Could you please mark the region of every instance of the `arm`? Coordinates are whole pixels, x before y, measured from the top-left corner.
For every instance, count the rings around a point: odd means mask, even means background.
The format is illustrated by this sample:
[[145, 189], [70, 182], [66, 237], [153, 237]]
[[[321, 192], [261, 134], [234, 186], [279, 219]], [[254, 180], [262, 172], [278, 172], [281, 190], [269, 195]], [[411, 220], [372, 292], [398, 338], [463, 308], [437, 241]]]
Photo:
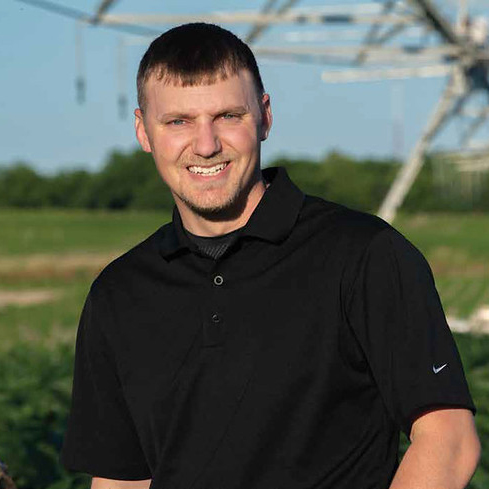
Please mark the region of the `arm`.
[[442, 409], [429, 412], [417, 418], [412, 427], [410, 436], [411, 444], [404, 457], [391, 484], [390, 489], [462, 489], [466, 487], [476, 468], [480, 455], [480, 444], [476, 431], [472, 413], [466, 409]]
[[[124, 393], [118, 369], [117, 356], [110, 340], [113, 336], [109, 330], [114, 327], [114, 331], [119, 331], [119, 326], [114, 326], [113, 312], [116, 308], [113, 303], [111, 283], [102, 284], [100, 276], [92, 286], [84, 306], [77, 334], [73, 388], [71, 409], [60, 458], [63, 466], [70, 471], [87, 473], [93, 475], [105, 475], [112, 478], [139, 480], [150, 478], [151, 473], [146, 460], [136, 426]], [[101, 487], [118, 487], [114, 481], [112, 486], [105, 485]], [[94, 487], [98, 487], [99, 481], [94, 481]], [[138, 487], [136, 481], [133, 486]]]
[[148, 489], [151, 483], [151, 479], [144, 480], [128, 481], [117, 480], [94, 477], [92, 480], [91, 489]]

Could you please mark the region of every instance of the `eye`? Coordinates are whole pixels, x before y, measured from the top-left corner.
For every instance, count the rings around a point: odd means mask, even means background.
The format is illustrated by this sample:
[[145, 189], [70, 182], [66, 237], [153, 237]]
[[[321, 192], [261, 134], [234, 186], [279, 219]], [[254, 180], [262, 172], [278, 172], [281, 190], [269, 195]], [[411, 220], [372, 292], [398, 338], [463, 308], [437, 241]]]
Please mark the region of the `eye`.
[[184, 120], [180, 119], [175, 119], [167, 122], [168, 125], [179, 126], [184, 124], [185, 122]]
[[230, 120], [239, 118], [239, 115], [234, 113], [224, 113], [222, 116], [223, 120], [224, 119]]

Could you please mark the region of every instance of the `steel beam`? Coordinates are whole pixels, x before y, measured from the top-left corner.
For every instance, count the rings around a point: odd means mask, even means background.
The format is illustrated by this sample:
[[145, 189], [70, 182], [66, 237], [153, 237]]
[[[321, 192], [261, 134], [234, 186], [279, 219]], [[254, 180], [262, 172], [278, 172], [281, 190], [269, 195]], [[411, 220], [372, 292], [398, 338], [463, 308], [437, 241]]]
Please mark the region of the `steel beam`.
[[351, 14], [347, 12], [334, 14], [286, 12], [282, 14], [274, 13], [263, 13], [251, 11], [245, 12], [221, 12], [197, 14], [107, 14], [101, 19], [100, 24], [126, 24], [130, 23], [143, 24], [178, 24], [190, 22], [205, 22], [221, 24], [236, 24], [249, 23], [269, 25], [290, 24], [332, 24], [336, 25], [349, 24], [367, 25], [378, 22], [393, 24], [411, 24], [417, 20], [417, 16], [409, 15], [371, 15]]
[[[311, 42], [350, 41], [356, 41], [361, 42], [364, 33], [359, 29], [353, 27], [350, 29], [332, 30], [311, 30], [307, 32], [297, 31], [289, 31], [284, 34], [283, 37], [286, 41], [292, 43], [307, 42]], [[402, 26], [391, 26], [392, 29], [399, 27], [403, 28], [403, 39], [409, 38], [419, 40], [423, 34], [422, 30], [426, 26], [411, 25], [413, 26], [400, 25]], [[388, 30], [381, 37], [384, 41], [386, 36], [391, 37], [395, 34]]]
[[453, 70], [453, 66], [444, 64], [421, 67], [408, 67], [385, 69], [357, 70], [357, 69], [337, 71], [324, 71], [322, 74], [322, 81], [328, 83], [345, 83], [377, 81], [413, 78], [425, 78], [446, 76]]
[[[410, 46], [389, 46], [377, 47], [372, 50], [374, 55], [378, 58], [405, 56], [409, 58], [416, 57], [434, 58], [450, 56], [457, 57], [460, 53], [459, 47], [443, 45], [437, 46], [421, 48], [413, 48]], [[330, 55], [345, 56], [355, 55], [358, 51], [358, 47], [345, 45], [341, 46], [336, 46], [255, 46], [255, 51], [260, 52], [304, 54]]]
[[[268, 26], [263, 24], [255, 24], [251, 29], [251, 30], [245, 38], [245, 42], [249, 44], [253, 43], [263, 32]], [[267, 13], [273, 10], [273, 8], [278, 0], [267, 0], [260, 13]]]
[[[363, 46], [356, 57], [355, 62], [360, 65], [366, 58], [371, 46], [374, 45], [379, 45], [379, 40], [378, 35], [381, 28], [383, 24], [377, 22], [372, 25], [369, 30], [363, 42]], [[385, 14], [391, 11], [395, 4], [395, 0], [387, 0], [384, 4], [382, 13]]]
[[[332, 64], [351, 64], [355, 55], [357, 54], [358, 48], [354, 46], [290, 46], [286, 47], [278, 46], [256, 46], [252, 48], [256, 55], [284, 59], [296, 59], [301, 56], [313, 61], [320, 62], [320, 61]], [[419, 63], [443, 62], [446, 57], [456, 58], [459, 54], [458, 47], [448, 45], [426, 48], [419, 51], [413, 51], [409, 47], [395, 46], [378, 47], [372, 50], [368, 61], [379, 65], [384, 64], [396, 65], [401, 63], [406, 64], [410, 64], [412, 68], [420, 67]], [[412, 66], [414, 62], [419, 66]]]
[[69, 7], [64, 6], [47, 0], [16, 0], [22, 3], [28, 4], [59, 15], [81, 21], [90, 22], [91, 16], [79, 10]]
[[451, 76], [449, 80], [442, 96], [434, 110], [422, 135], [414, 147], [408, 160], [402, 167], [389, 190], [378, 212], [379, 216], [388, 222], [392, 222], [396, 215], [397, 211], [415, 180], [424, 162], [424, 156], [427, 149], [432, 140], [441, 129], [453, 112], [458, 111], [460, 107], [464, 102], [467, 95], [466, 93], [461, 96], [456, 85], [456, 76]]
[[[93, 15], [88, 14], [88, 13], [47, 0], [15, 0], [22, 3], [28, 4], [41, 9], [47, 11], [69, 18], [70, 18], [93, 25]], [[152, 35], [152, 36], [159, 35], [161, 31], [137, 25], [132, 25], [129, 23], [119, 23], [115, 24], [105, 24], [104, 27], [128, 33], [147, 36]], [[101, 21], [97, 25], [103, 24]]]
[[450, 23], [442, 17], [438, 10], [432, 3], [430, 0], [407, 0], [412, 4], [417, 7], [424, 16], [428, 23], [432, 25], [440, 34], [447, 43], [460, 45], [462, 43], [461, 39], [456, 34]]
[[489, 107], [484, 107], [478, 114], [463, 134], [461, 138], [461, 142], [460, 143], [463, 148], [469, 145], [472, 138], [477, 131], [486, 121], [489, 115]]
[[96, 11], [95, 15], [92, 19], [92, 23], [95, 24], [99, 23], [102, 17], [106, 12], [117, 0], [102, 0], [102, 1]]

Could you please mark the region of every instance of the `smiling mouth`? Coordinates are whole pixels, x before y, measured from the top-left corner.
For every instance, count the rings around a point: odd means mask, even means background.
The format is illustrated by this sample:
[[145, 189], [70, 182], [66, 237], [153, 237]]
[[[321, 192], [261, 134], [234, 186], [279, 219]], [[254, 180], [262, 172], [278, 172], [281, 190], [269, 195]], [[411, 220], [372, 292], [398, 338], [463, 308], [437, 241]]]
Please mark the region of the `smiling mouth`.
[[188, 169], [191, 173], [206, 176], [211, 176], [216, 175], [225, 169], [229, 165], [229, 161], [225, 162], [212, 166], [208, 167], [200, 166], [196, 166], [196, 165], [188, 167]]

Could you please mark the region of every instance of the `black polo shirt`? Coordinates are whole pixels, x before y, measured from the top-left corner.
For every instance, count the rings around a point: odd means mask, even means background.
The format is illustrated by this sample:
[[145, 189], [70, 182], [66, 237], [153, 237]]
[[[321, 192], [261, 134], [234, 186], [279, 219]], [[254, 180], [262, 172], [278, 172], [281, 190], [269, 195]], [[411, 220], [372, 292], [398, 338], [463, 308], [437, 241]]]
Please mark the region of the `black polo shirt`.
[[409, 432], [412, 421], [420, 412], [439, 406], [473, 408], [455, 345], [448, 329], [428, 265], [419, 252], [383, 220], [314, 197], [304, 196], [281, 169], [268, 169], [264, 174], [271, 184], [238, 239], [218, 261], [200, 254], [184, 231], [179, 216], [111, 264], [95, 279], [84, 307], [77, 338], [73, 404], [62, 455], [65, 467], [106, 478], [127, 480], [153, 478], [153, 489], [346, 489], [387, 488], [396, 469], [399, 429]]

